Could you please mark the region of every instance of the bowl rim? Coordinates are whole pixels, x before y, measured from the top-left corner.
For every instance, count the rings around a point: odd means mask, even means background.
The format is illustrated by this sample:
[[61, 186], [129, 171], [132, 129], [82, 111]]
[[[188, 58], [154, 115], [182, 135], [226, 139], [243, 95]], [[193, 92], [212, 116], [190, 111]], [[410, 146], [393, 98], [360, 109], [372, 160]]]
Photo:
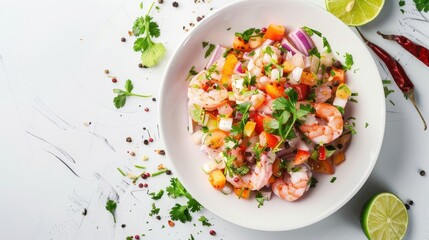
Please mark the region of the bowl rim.
[[[299, 224], [290, 225], [281, 229], [277, 228], [273, 229], [264, 227], [251, 227], [245, 224], [238, 223], [228, 218], [223, 217], [221, 213], [212, 209], [211, 207], [203, 206], [208, 210], [220, 218], [236, 225], [250, 229], [265, 231], [287, 231], [302, 228], [311, 225], [324, 219], [333, 214], [348, 203], [358, 192], [367, 181], [370, 175], [373, 171], [381, 151], [385, 133], [386, 117], [386, 109], [385, 104], [382, 104], [380, 126], [378, 130], [379, 139], [376, 145], [378, 146], [375, 152], [374, 159], [369, 162], [369, 166], [362, 176], [361, 181], [355, 184], [353, 188], [338, 202], [318, 215], [310, 219]], [[189, 39], [193, 37], [198, 28], [203, 28], [208, 21], [202, 21], [197, 24], [193, 30], [189, 32], [182, 38], [169, 59], [164, 71], [161, 82], [159, 93], [160, 98], [159, 103], [158, 119], [160, 126], [160, 134], [161, 140], [167, 151], [167, 156], [173, 167], [176, 169], [176, 165], [175, 161], [172, 161], [168, 153], [168, 147], [164, 139], [167, 139], [167, 135], [163, 129], [163, 116], [164, 111], [161, 109], [164, 104], [164, 98], [163, 98], [167, 82], [167, 75], [181, 48], [186, 44]], [[349, 33], [360, 39], [358, 35], [350, 27], [346, 25], [340, 20], [323, 8], [307, 0], [302, 1], [298, 0], [238, 0], [227, 4], [215, 10], [205, 17], [205, 20], [212, 19], [219, 15], [223, 11], [236, 5], [247, 4], [251, 2], [263, 3], [268, 2], [294, 2], [300, 4], [306, 5], [309, 7], [316, 8], [320, 11], [324, 11], [332, 21], [337, 21], [344, 25], [348, 28]], [[364, 49], [371, 58], [368, 60], [370, 65], [374, 65], [375, 69], [380, 77], [380, 73], [375, 61], [366, 45], [365, 45], [361, 39], [358, 44], [362, 45], [358, 48]], [[187, 181], [179, 179], [186, 189], [192, 196], [196, 196]], [[385, 102], [384, 97], [379, 101]], [[180, 174], [176, 176], [180, 178]]]

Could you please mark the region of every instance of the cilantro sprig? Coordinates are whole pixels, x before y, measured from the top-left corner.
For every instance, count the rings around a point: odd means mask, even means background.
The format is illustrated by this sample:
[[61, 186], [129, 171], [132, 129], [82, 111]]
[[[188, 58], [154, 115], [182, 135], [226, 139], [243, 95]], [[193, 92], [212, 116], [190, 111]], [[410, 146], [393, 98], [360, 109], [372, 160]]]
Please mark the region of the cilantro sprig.
[[105, 205], [106, 210], [110, 212], [112, 214], [114, 221], [115, 224], [116, 222], [115, 212], [117, 205], [118, 204], [114, 201], [110, 199], [108, 199], [106, 203], [106, 207]]
[[196, 212], [201, 210], [202, 205], [197, 202], [187, 191], [177, 178], [171, 178], [170, 185], [166, 189], [168, 196], [172, 198], [185, 197], [188, 199], [187, 204], [183, 205], [176, 203], [174, 207], [170, 211], [169, 213], [172, 220], [178, 220], [184, 223], [187, 221], [192, 221], [192, 217], [190, 212]]
[[127, 97], [132, 96], [142, 97], [144, 98], [151, 97], [151, 95], [143, 95], [132, 93], [132, 91], [134, 88], [132, 81], [129, 78], [125, 83], [125, 90], [117, 89], [113, 89], [113, 92], [118, 95], [113, 99], [113, 102], [116, 108], [121, 108], [125, 105]]
[[252, 28], [250, 28], [241, 33], [237, 32], [235, 34], [236, 37], [240, 37], [245, 41], [243, 42], [247, 42], [249, 41], [251, 37], [255, 37], [262, 36], [260, 29]]
[[212, 225], [209, 221], [205, 216], [202, 216], [197, 220], [201, 222], [203, 226], [212, 226]]
[[429, 0], [414, 0], [414, 2], [416, 6], [417, 10], [427, 12], [429, 11]]
[[241, 121], [237, 124], [232, 126], [231, 134], [235, 136], [236, 135], [243, 133], [244, 128], [247, 122], [249, 116], [249, 112], [251, 105], [251, 103], [249, 102], [245, 102], [240, 104], [239, 103], [236, 107], [238, 112], [242, 113], [242, 117]]
[[284, 97], [277, 98], [273, 103], [273, 110], [274, 108], [273, 117], [275, 118], [265, 124], [267, 125], [263, 127], [268, 131], [273, 132], [281, 138], [281, 139], [275, 148], [276, 149], [287, 139], [295, 138], [295, 134], [292, 130], [296, 121], [301, 119], [309, 113], [314, 112], [314, 108], [309, 105], [301, 105], [297, 110], [298, 93], [292, 88], [287, 88], [285, 91], [288, 97], [288, 100]]
[[133, 25], [133, 32], [134, 36], [139, 37], [135, 40], [133, 49], [137, 52], [141, 52], [141, 62], [143, 66], [147, 67], [151, 67], [157, 64], [162, 58], [165, 54], [166, 50], [163, 44], [154, 42], [151, 37], [156, 38], [160, 37], [160, 32], [159, 25], [153, 21], [153, 18], [149, 15], [153, 6], [155, 2], [153, 2], [150, 7], [146, 15], [136, 19]]
[[344, 67], [346, 70], [350, 70], [352, 66], [354, 63], [353, 56], [350, 54], [349, 53], [345, 53], [344, 57], [345, 59], [345, 65]]

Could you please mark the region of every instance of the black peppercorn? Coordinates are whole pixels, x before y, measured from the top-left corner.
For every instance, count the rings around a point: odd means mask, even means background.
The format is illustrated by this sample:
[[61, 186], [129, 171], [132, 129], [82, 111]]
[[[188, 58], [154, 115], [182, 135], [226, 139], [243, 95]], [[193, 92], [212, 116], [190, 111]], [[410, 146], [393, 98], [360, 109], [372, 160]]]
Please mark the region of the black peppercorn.
[[126, 42], [126, 40], [123, 36], [121, 39], [121, 42]]
[[179, 6], [178, 2], [174, 2], [172, 3], [173, 7], [178, 7]]
[[126, 140], [126, 142], [132, 142], [132, 138], [131, 137], [127, 137]]

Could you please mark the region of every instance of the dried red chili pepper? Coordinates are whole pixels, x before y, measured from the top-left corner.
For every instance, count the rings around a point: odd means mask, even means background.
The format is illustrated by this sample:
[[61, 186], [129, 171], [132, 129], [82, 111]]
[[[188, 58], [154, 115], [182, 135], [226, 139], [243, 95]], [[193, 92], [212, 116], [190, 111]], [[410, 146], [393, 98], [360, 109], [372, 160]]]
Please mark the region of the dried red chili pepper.
[[429, 66], [429, 49], [426, 48], [420, 45], [413, 42], [404, 36], [396, 35], [393, 34], [387, 35], [377, 31], [377, 33], [385, 39], [392, 40], [396, 41], [398, 43], [405, 49], [426, 65]]
[[416, 103], [414, 96], [414, 85], [406, 74], [403, 68], [398, 61], [391, 56], [384, 50], [366, 39], [359, 30], [360, 29], [356, 28], [358, 32], [364, 41], [374, 52], [385, 64], [389, 70], [395, 82], [401, 91], [410, 99], [418, 113], [423, 122], [425, 131], [427, 129], [427, 125], [425, 120]]

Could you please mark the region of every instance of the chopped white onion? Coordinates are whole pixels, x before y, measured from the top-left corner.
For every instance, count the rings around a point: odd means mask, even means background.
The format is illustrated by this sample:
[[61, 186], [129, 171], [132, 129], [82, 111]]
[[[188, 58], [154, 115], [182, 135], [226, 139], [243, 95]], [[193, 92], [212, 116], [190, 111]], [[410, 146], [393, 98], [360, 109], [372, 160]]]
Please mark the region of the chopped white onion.
[[338, 97], [336, 97], [333, 102], [334, 107], [335, 106], [338, 106], [342, 108], [346, 108], [345, 107], [347, 103], [347, 99], [342, 98]]
[[222, 160], [213, 159], [208, 162], [205, 163], [202, 167], [203, 171], [208, 174], [209, 173], [217, 169], [221, 169], [225, 167], [225, 162]]
[[203, 135], [204, 135], [203, 131], [199, 130], [197, 131], [195, 131], [192, 135], [191, 137], [193, 142], [196, 144], [201, 144]]
[[264, 46], [272, 45], [275, 41], [270, 39], [266, 39], [262, 44], [261, 46], [263, 47]]
[[295, 53], [297, 54], [293, 55], [292, 60], [292, 64], [296, 66], [297, 67], [301, 68], [305, 68], [304, 55], [300, 53]]
[[220, 118], [219, 125], [219, 129], [229, 132], [231, 129], [232, 128], [233, 118]]
[[290, 75], [291, 75], [291, 80], [295, 82], [299, 83], [300, 80], [302, 75], [303, 69], [304, 68], [297, 67], [295, 68], [294, 68]]

